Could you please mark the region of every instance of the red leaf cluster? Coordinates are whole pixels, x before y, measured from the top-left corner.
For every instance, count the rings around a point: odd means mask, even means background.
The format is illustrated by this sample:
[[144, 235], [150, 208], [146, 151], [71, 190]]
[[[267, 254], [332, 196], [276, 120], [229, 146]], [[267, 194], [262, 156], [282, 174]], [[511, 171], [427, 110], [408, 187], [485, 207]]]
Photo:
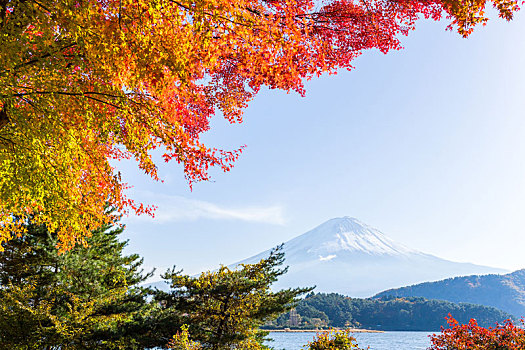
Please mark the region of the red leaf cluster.
[[447, 319], [449, 328], [442, 330], [441, 334], [431, 336], [431, 346], [428, 350], [521, 350], [525, 349], [525, 331], [523, 328], [523, 320], [520, 322], [522, 327], [518, 327], [509, 319], [502, 324], [497, 324], [493, 327], [485, 328], [478, 325], [475, 319], [471, 319], [468, 324], [460, 324], [453, 318], [449, 315]]

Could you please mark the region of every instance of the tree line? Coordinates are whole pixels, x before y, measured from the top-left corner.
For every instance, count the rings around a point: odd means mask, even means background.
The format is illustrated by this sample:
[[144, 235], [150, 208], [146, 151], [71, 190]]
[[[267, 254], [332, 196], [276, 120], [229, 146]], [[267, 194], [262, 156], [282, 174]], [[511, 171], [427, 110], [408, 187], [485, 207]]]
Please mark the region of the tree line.
[[336, 293], [309, 293], [307, 297], [300, 301], [292, 312], [281, 315], [277, 319], [267, 323], [263, 328], [311, 328], [350, 327], [391, 331], [437, 331], [447, 326], [446, 316], [451, 315], [461, 323], [468, 323], [470, 319], [475, 319], [480, 326], [489, 327], [508, 319], [513, 319], [512, 315], [495, 308], [466, 303], [455, 303], [438, 300], [431, 300], [420, 297], [394, 297], [368, 298], [364, 299], [347, 297]]

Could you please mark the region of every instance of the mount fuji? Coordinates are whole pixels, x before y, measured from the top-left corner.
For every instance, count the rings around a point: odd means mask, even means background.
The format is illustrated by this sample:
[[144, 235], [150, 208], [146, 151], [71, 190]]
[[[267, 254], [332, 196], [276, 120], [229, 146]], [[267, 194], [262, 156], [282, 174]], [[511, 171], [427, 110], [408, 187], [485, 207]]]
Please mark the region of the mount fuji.
[[[368, 297], [386, 289], [404, 286], [427, 281], [433, 281], [451, 277], [478, 274], [502, 273], [507, 271], [500, 269], [467, 263], [460, 263], [447, 260], [409, 248], [395, 242], [379, 231], [351, 217], [343, 217], [330, 220], [307, 232], [285, 243], [283, 249], [289, 270], [275, 283], [275, 288], [301, 287], [317, 285], [315, 292], [334, 292], [354, 297]], [[269, 255], [270, 249], [252, 257], [231, 265], [233, 267], [242, 263], [254, 263]]]

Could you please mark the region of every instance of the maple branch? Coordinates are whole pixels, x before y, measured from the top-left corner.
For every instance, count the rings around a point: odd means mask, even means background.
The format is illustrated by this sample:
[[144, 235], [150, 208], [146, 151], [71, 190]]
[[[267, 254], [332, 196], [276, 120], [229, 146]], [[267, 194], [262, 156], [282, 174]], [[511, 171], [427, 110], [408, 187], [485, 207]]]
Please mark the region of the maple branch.
[[[58, 52], [71, 48], [77, 45], [76, 43], [72, 43], [70, 44], [65, 46], [53, 52], [50, 52], [45, 54], [41, 56], [28, 61], [20, 64], [14, 67], [14, 70], [36, 63], [43, 59], [50, 57]], [[69, 57], [69, 55], [64, 55], [64, 57]], [[78, 57], [76, 56], [71, 56], [74, 57]]]
[[28, 104], [34, 109], [37, 111], [44, 112], [44, 110], [43, 110], [36, 105], [33, 101], [24, 97], [21, 97], [22, 100]]
[[[77, 92], [55, 91], [33, 91], [35, 92], [19, 93], [8, 95], [0, 95], [0, 97], [6, 98], [7, 97], [17, 97], [29, 95], [42, 94], [59, 94], [75, 96], [84, 95], [98, 95], [110, 97], [118, 99], [123, 97], [121, 96], [108, 93], [93, 91]], [[148, 94], [143, 94], [132, 91], [124, 94], [130, 96], [132, 95], [139, 96], [143, 95], [147, 97], [154, 97]], [[13, 86], [16, 87], [20, 87], [26, 89], [33, 89], [32, 87], [22, 86]], [[12, 86], [14, 85], [9, 85]]]
[[11, 150], [9, 151], [14, 151], [15, 143], [14, 141], [8, 138], [1, 136], [0, 137], [0, 143], [3, 147], [0, 148]]
[[121, 24], [121, 20], [122, 14], [121, 16], [122, 10], [122, 2], [123, 1], [119, 0], [119, 6], [118, 21], [119, 29], [122, 30]]
[[40, 3], [40, 2], [33, 0], [32, 2], [34, 3], [46, 11], [51, 12], [51, 10], [47, 7]]
[[[38, 57], [31, 59], [28, 61], [19, 64], [15, 66], [11, 69], [5, 69], [2, 71], [0, 71], [0, 74], [7, 73], [18, 70], [18, 69], [37, 63], [43, 59], [51, 57], [55, 54], [59, 52], [76, 46], [78, 44], [74, 43], [71, 43], [52, 52], [49, 52]], [[79, 55], [62, 55], [67, 58], [70, 57], [83, 57]]]
[[2, 136], [0, 136], [0, 140], [4, 141], [3, 142], [3, 143], [7, 143], [11, 145], [12, 145], [16, 144], [10, 139], [6, 138]]
[[1, 129], [9, 123], [9, 119], [7, 115], [7, 111], [5, 106], [4, 105], [0, 111], [0, 129]]
[[77, 92], [54, 91], [33, 91], [35, 92], [19, 93], [18, 93], [10, 95], [0, 95], [0, 97], [20, 97], [30, 95], [45, 95], [54, 94], [63, 95], [74, 96], [95, 95], [99, 95], [103, 96], [116, 98], [120, 98], [120, 96], [108, 94], [109, 93], [95, 92], [97, 91]]
[[[0, 95], [1, 98], [5, 98], [16, 97], [21, 98], [27, 103], [31, 105], [35, 108], [37, 107], [29, 100], [23, 97], [33, 95], [52, 95], [52, 94], [69, 96], [76, 97], [85, 97], [92, 100], [108, 105], [120, 110], [125, 108], [121, 105], [117, 105], [106, 100], [101, 99], [89, 95], [94, 95], [112, 98], [116, 100], [120, 100], [124, 102], [130, 102], [135, 105], [143, 107], [147, 107], [148, 104], [140, 101], [136, 101], [133, 96], [155, 98], [153, 96], [146, 94], [142, 94], [134, 92], [125, 93], [126, 97], [100, 92], [93, 91], [81, 92], [52, 91], [32, 91], [30, 92], [24, 92], [8, 95]], [[28, 87], [22, 86], [21, 88], [34, 90], [32, 87]], [[128, 96], [132, 96], [131, 98], [125, 98]], [[0, 125], [1, 130], [2, 125]]]
[[[233, 20], [223, 16], [217, 15], [204, 11], [201, 13], [210, 17], [216, 17], [222, 19], [231, 23], [247, 27], [253, 27], [250, 25], [246, 24], [237, 22]], [[186, 10], [191, 12], [195, 12], [195, 10], [190, 7], [186, 6], [175, 0], [168, 0], [173, 3], [174, 3], [180, 7], [186, 9]], [[256, 23], [252, 23], [252, 25], [257, 26], [257, 24]]]
[[[87, 98], [91, 100], [99, 102], [113, 107], [117, 109], [123, 109], [122, 106], [119, 106], [114, 104], [110, 102], [105, 101], [94, 97], [83, 95]], [[82, 96], [82, 94], [78, 94], [80, 95], [75, 95], [78, 96]]]

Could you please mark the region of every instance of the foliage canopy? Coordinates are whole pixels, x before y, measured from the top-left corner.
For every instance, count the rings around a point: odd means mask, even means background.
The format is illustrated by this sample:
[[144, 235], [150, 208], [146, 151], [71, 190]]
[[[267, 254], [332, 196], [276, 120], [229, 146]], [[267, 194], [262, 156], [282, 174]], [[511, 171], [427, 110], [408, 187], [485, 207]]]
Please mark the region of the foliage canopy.
[[241, 122], [243, 109], [263, 86], [304, 94], [303, 81], [327, 72], [334, 73], [340, 68], [351, 68], [351, 61], [366, 49], [376, 48], [385, 53], [400, 48], [399, 35], [407, 34], [420, 16], [438, 20], [445, 14], [461, 35], [468, 35], [474, 26], [487, 20], [484, 13], [487, 3], [497, 7], [501, 17], [509, 20], [518, 8], [517, 0], [329, 0], [320, 5], [314, 0], [86, 0], [0, 0], [0, 173], [0, 246], [13, 235], [23, 233], [23, 219], [33, 215], [35, 224], [45, 224], [52, 231], [56, 231], [63, 251], [84, 240], [89, 231], [113, 220], [102, 209], [108, 203], [122, 212], [150, 213], [152, 209], [127, 198], [124, 192], [127, 186], [109, 162], [115, 159], [134, 159], [145, 173], [157, 180], [156, 167], [150, 153], [159, 146], [164, 152], [163, 158], [181, 163], [189, 183], [209, 179], [208, 169], [214, 165], [228, 172], [241, 150], [224, 151], [211, 148], [201, 143], [199, 136], [209, 128], [209, 119], [218, 112], [231, 122]]

